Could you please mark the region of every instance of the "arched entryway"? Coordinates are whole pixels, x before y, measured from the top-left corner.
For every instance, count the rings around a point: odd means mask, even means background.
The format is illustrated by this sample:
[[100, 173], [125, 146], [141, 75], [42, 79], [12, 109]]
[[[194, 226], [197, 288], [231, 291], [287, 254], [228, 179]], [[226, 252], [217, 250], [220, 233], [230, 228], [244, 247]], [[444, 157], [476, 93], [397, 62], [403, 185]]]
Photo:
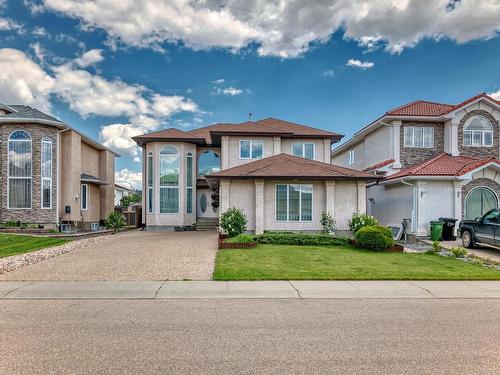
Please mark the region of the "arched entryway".
[[465, 212], [465, 219], [472, 220], [483, 215], [485, 213], [491, 209], [498, 207], [498, 198], [495, 192], [491, 189], [487, 187], [483, 186], [479, 186], [474, 188], [469, 192], [465, 198], [465, 206], [464, 204]]

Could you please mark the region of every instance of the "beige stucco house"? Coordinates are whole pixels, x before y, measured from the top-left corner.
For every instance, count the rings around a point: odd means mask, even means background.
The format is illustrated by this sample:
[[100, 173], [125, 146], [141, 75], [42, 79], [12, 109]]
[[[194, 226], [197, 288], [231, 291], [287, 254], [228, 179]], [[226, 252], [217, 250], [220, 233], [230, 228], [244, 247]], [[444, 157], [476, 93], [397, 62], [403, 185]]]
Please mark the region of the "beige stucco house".
[[368, 211], [386, 225], [400, 225], [403, 219], [411, 220], [409, 231], [418, 236], [425, 236], [430, 234], [430, 221], [443, 216], [459, 220], [476, 218], [492, 208], [498, 207], [500, 202], [500, 141], [500, 102], [483, 93], [455, 105], [418, 100], [389, 111], [359, 131], [349, 140], [332, 151], [332, 163], [368, 172], [384, 178], [377, 182], [369, 184], [367, 189]]
[[1, 160], [0, 189], [0, 222], [13, 221], [55, 227], [59, 224], [70, 224], [74, 226], [87, 227], [91, 224], [102, 222], [114, 208], [114, 181], [115, 159], [119, 155], [64, 123], [33, 108], [22, 105], [0, 105], [0, 156]]
[[330, 164], [331, 145], [343, 138], [339, 134], [272, 118], [236, 124], [216, 124], [190, 131], [183, 131], [171, 128], [132, 138], [143, 148], [143, 221], [149, 230], [191, 226], [211, 220], [217, 222], [220, 213], [231, 207], [242, 208], [248, 219], [247, 230], [258, 233], [268, 230], [321, 231], [320, 216], [322, 212], [329, 212], [336, 220], [338, 230], [347, 229], [347, 221], [354, 212], [366, 212], [366, 183], [378, 178], [370, 174]]

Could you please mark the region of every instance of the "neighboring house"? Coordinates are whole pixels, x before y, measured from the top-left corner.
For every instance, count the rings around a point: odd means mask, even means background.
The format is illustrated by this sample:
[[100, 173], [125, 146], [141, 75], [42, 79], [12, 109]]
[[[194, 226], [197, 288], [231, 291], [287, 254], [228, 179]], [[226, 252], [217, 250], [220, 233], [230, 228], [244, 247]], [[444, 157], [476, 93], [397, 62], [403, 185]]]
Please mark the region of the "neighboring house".
[[114, 188], [114, 205], [117, 206], [121, 206], [121, 199], [126, 196], [129, 196], [135, 194], [134, 190], [115, 183]]
[[119, 156], [99, 143], [71, 128], [66, 124], [33, 108], [22, 105], [0, 105], [0, 186], [0, 222], [13, 221], [20, 221], [24, 223], [41, 224], [54, 227], [61, 223], [84, 225], [102, 221], [114, 208], [114, 179], [115, 157]]
[[231, 207], [242, 208], [248, 219], [247, 230], [261, 234], [265, 230], [292, 230], [321, 231], [320, 216], [323, 211], [331, 213], [336, 220], [338, 229], [347, 229], [347, 221], [354, 212], [366, 210], [366, 182], [376, 179], [373, 175], [347, 168], [330, 165], [331, 145], [340, 140], [342, 135], [276, 119], [269, 118], [263, 120], [246, 122], [239, 124], [217, 124], [190, 131], [183, 131], [172, 128], [132, 138], [143, 148], [143, 221], [149, 229], [192, 225], [199, 219], [218, 219], [220, 213]]
[[367, 188], [368, 212], [387, 225], [398, 225], [406, 218], [411, 219], [411, 232], [420, 236], [429, 235], [430, 221], [445, 217], [473, 219], [499, 204], [500, 190], [499, 138], [500, 102], [483, 93], [456, 105], [420, 101], [416, 101], [389, 111], [373, 122], [356, 133], [352, 138], [332, 151], [332, 162], [385, 177], [376, 184], [372, 184]]

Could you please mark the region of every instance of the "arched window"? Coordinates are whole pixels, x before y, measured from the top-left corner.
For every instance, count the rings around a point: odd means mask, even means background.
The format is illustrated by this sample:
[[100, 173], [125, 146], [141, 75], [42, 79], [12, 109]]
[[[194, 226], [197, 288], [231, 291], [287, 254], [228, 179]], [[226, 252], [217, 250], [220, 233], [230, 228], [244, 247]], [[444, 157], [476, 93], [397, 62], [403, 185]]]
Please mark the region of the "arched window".
[[160, 152], [160, 213], [179, 213], [179, 155], [177, 149], [172, 146], [164, 146]]
[[186, 163], [186, 212], [190, 215], [193, 211], [193, 156], [191, 152], [189, 152], [188, 154], [187, 152]]
[[147, 196], [148, 208], [148, 212], [152, 213], [154, 205], [153, 204], [153, 175], [154, 171], [153, 166], [153, 153], [149, 152], [147, 156]]
[[491, 209], [498, 207], [498, 199], [495, 193], [490, 189], [486, 187], [477, 187], [470, 191], [465, 200], [465, 219], [472, 220], [483, 215], [485, 213]]
[[52, 206], [52, 142], [51, 138], [43, 137], [41, 144], [41, 205], [42, 209], [50, 209]]
[[32, 202], [32, 143], [31, 136], [26, 132], [22, 130], [17, 130], [10, 134], [8, 141], [8, 208], [13, 209], [31, 208]]
[[220, 158], [218, 154], [210, 150], [205, 150], [200, 156], [198, 160], [198, 176], [203, 176], [220, 171]]
[[485, 118], [481, 116], [474, 116], [467, 120], [464, 126], [464, 146], [481, 147], [489, 147], [493, 146], [493, 130], [492, 126], [489, 121]]

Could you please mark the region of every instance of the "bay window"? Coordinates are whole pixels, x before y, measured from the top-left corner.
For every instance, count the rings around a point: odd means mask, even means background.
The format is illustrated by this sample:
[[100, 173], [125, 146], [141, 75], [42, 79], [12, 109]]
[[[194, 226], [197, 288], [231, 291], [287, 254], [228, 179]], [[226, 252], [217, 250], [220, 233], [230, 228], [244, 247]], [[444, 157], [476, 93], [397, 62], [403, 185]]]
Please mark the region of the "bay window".
[[179, 155], [177, 149], [172, 146], [164, 146], [160, 152], [160, 213], [179, 213]]
[[277, 184], [276, 187], [275, 203], [276, 211], [276, 221], [312, 221], [312, 193], [313, 187], [309, 184]]
[[434, 148], [434, 128], [430, 127], [404, 127], [404, 147], [419, 148]]
[[16, 130], [9, 136], [8, 143], [8, 208], [13, 209], [22, 209], [31, 208], [32, 204], [32, 143], [31, 136], [26, 132], [22, 130]]
[[263, 157], [263, 140], [240, 140], [239, 147], [240, 159], [257, 159]]

